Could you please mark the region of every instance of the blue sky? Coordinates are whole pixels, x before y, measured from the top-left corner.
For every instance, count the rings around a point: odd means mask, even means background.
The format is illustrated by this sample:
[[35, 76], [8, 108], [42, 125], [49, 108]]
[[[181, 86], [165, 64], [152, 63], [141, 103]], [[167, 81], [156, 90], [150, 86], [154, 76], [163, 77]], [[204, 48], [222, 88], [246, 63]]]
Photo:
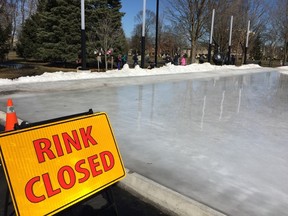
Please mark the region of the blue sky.
[[[122, 7], [121, 12], [125, 12], [126, 13], [124, 17], [122, 19], [122, 23], [124, 31], [127, 37], [130, 37], [135, 25], [134, 17], [141, 11], [143, 10], [143, 0], [121, 0], [122, 4]], [[155, 12], [156, 14], [156, 0], [146, 0], [146, 9], [148, 9]], [[161, 4], [161, 0], [160, 3], [158, 4]]]

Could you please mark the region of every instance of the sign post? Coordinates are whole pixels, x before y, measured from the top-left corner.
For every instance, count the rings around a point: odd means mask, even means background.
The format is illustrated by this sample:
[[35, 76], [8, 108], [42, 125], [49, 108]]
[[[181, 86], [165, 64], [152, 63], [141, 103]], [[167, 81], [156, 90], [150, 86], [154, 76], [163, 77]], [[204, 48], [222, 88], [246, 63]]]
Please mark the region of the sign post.
[[8, 132], [0, 135], [0, 155], [16, 214], [22, 216], [35, 215], [52, 215], [81, 201], [117, 182], [125, 177], [125, 169], [109, 122], [108, 117], [105, 113], [96, 113], [94, 114], [71, 118], [67, 119]]

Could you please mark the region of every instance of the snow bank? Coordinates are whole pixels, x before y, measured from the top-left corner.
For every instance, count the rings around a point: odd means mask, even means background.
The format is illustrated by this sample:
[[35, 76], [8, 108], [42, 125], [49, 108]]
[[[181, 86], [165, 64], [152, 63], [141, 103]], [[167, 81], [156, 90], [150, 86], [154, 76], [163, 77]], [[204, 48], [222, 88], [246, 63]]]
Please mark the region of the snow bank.
[[[121, 70], [112, 70], [105, 72], [95, 72], [91, 73], [83, 72], [64, 72], [60, 71], [51, 73], [46, 72], [41, 75], [35, 76], [31, 76], [21, 77], [17, 79], [12, 80], [8, 79], [0, 79], [0, 85], [8, 85], [24, 83], [41, 82], [48, 82], [68, 80], [75, 80], [88, 79], [101, 78], [118, 77], [141, 76], [146, 76], [166, 74], [186, 73], [207, 72], [215, 71], [222, 70], [220, 71], [231, 70], [243, 70], [260, 68], [260, 66], [254, 64], [244, 65], [239, 67], [228, 65], [220, 66], [212, 65], [208, 63], [202, 64], [192, 64], [185, 66], [177, 66], [172, 64], [168, 64], [164, 66], [159, 68], [149, 69], [141, 69], [138, 65], [134, 68], [129, 68], [128, 64], [125, 64]], [[288, 71], [288, 67], [286, 70]]]
[[284, 74], [288, 74], [288, 66], [281, 66], [283, 67], [279, 67], [277, 68], [279, 72]]

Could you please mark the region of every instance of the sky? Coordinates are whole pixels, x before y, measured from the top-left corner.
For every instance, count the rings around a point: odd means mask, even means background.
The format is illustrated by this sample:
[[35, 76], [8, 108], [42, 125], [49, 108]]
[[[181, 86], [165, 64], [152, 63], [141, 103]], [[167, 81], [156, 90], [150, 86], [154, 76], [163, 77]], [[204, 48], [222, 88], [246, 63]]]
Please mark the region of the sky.
[[[124, 17], [122, 19], [122, 23], [124, 31], [126, 35], [126, 37], [130, 37], [132, 34], [135, 24], [135, 18], [138, 13], [143, 10], [143, 0], [121, 0], [122, 4], [122, 8], [120, 11], [125, 13]], [[146, 0], [146, 9], [149, 10], [154, 11], [156, 14], [156, 0]], [[165, 4], [165, 0], [159, 0], [159, 6], [160, 14], [163, 9]], [[268, 3], [272, 3], [272, 5], [274, 1], [270, 1], [264, 0]]]
[[[128, 64], [124, 65], [124, 67], [120, 70], [110, 70], [104, 73], [99, 73], [95, 72], [91, 73], [87, 72], [64, 72], [60, 71], [56, 72], [47, 72], [41, 75], [21, 77], [17, 79], [9, 80], [11, 79], [0, 79], [0, 84], [1, 88], [5, 88], [5, 86], [12, 86], [25, 83], [30, 83], [49, 82], [69, 80], [93, 79], [104, 78], [120, 77], [143, 76], [154, 76], [172, 74], [190, 73], [209, 72], [222, 72], [229, 71], [250, 70], [261, 69], [260, 65], [252, 64], [239, 66], [227, 65], [220, 66], [212, 65], [208, 63], [200, 64], [197, 63], [184, 66], [179, 65], [177, 66], [170, 63], [166, 65], [158, 68], [150, 69], [141, 69], [137, 64], [135, 68], [129, 68]], [[288, 66], [287, 66], [277, 68], [278, 71], [285, 74], [288, 74]]]
[[[143, 10], [143, 0], [121, 0], [122, 4], [122, 8], [120, 11], [125, 13], [124, 17], [122, 19], [122, 23], [124, 31], [126, 35], [126, 37], [130, 37], [135, 25], [135, 17], [139, 12]], [[156, 0], [146, 0], [146, 9], [149, 10], [154, 11], [156, 14]], [[159, 9], [160, 11], [161, 0], [159, 2]]]

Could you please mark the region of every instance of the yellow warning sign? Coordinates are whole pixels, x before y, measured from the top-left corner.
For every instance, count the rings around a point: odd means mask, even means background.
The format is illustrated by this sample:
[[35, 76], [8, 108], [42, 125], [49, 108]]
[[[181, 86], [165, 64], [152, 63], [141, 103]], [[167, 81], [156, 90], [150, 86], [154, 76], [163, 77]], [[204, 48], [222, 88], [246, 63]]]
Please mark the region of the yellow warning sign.
[[25, 216], [50, 215], [54, 214], [80, 201], [118, 181], [125, 177], [125, 170], [107, 115], [104, 113], [93, 114], [32, 127], [0, 134], [0, 147], [1, 159], [17, 215]]

